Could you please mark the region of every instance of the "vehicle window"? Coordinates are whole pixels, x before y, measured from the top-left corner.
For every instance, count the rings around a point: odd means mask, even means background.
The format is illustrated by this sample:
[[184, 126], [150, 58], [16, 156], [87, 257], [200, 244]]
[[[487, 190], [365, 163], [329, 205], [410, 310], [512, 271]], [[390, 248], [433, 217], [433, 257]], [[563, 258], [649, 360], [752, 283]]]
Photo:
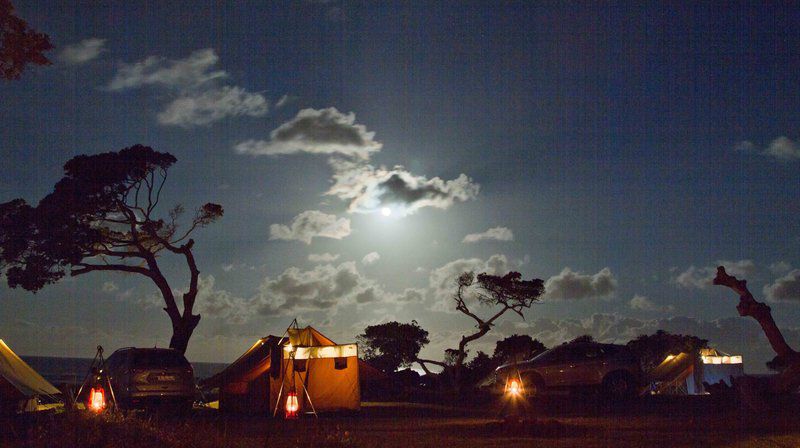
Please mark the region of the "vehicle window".
[[141, 368], [157, 368], [180, 367], [186, 366], [187, 362], [179, 353], [167, 350], [149, 350], [147, 351], [137, 351], [133, 356], [132, 365]]

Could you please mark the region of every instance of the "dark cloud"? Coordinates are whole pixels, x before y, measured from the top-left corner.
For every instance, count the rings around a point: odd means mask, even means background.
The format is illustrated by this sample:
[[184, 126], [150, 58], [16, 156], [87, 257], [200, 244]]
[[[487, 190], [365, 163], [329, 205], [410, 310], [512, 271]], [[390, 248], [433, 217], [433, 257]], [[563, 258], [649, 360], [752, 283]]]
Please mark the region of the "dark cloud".
[[463, 174], [452, 180], [446, 181], [436, 177], [430, 179], [412, 174], [400, 166], [389, 170], [341, 160], [331, 160], [334, 171], [334, 183], [326, 194], [331, 195], [350, 202], [347, 210], [358, 213], [372, 213], [387, 207], [402, 215], [411, 214], [426, 206], [445, 210], [457, 202], [463, 202], [475, 198], [479, 191], [479, 185]]
[[784, 276], [777, 279], [774, 283], [767, 285], [763, 288], [763, 293], [768, 300], [776, 302], [782, 301], [789, 302], [800, 302], [800, 269], [796, 269], [789, 272]]
[[617, 282], [610, 269], [606, 267], [594, 274], [583, 274], [572, 271], [569, 267], [565, 267], [558, 275], [548, 278], [545, 283], [545, 292], [542, 299], [553, 300], [572, 300], [589, 299], [610, 297], [616, 290]]
[[261, 140], [249, 140], [238, 143], [234, 148], [237, 153], [255, 155], [276, 155], [302, 153], [327, 154], [337, 154], [367, 160], [371, 153], [381, 150], [382, 144], [374, 140], [375, 132], [369, 132], [364, 125], [355, 124], [355, 113], [343, 114], [333, 107], [324, 109], [304, 109], [298, 112], [297, 116], [271, 132], [269, 141]]

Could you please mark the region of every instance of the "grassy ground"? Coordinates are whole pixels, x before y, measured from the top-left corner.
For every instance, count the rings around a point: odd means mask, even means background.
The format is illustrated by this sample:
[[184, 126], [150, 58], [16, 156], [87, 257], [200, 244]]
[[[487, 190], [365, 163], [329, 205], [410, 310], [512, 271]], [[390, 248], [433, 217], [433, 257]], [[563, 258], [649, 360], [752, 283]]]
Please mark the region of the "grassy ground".
[[414, 405], [395, 403], [365, 406], [357, 415], [324, 416], [318, 419], [306, 417], [296, 421], [275, 420], [267, 418], [223, 418], [214, 411], [198, 410], [189, 417], [179, 418], [139, 414], [126, 417], [116, 415], [94, 416], [84, 413], [52, 415], [25, 422], [6, 422], [0, 446], [33, 448], [48, 447], [151, 447], [162, 446], [185, 447], [373, 447], [382, 448], [415, 446], [456, 448], [461, 447], [512, 447], [516, 446], [591, 447], [705, 447], [709, 446], [800, 447], [800, 414], [793, 405], [756, 415], [704, 397], [650, 398], [623, 405], [612, 405], [600, 400], [560, 397], [532, 402], [518, 416], [503, 422], [500, 403], [469, 407]]

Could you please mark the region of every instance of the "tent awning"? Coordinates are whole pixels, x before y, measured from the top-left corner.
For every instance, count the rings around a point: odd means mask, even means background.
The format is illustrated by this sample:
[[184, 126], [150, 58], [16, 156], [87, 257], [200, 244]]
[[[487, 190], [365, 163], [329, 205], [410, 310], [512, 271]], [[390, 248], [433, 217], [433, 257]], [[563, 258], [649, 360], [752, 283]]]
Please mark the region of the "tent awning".
[[62, 393], [26, 363], [0, 338], [0, 375], [12, 386], [25, 396], [30, 397], [41, 395], [53, 396]]

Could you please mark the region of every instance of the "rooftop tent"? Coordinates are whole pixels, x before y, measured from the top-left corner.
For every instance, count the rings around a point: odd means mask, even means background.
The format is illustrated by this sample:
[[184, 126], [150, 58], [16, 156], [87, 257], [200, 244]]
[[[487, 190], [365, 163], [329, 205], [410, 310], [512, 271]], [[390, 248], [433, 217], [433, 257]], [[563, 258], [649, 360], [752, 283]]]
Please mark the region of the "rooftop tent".
[[47, 397], [59, 402], [55, 396], [62, 393], [46, 380], [19, 357], [1, 338], [0, 340], [0, 412], [36, 411], [39, 397]]
[[317, 411], [356, 410], [360, 409], [359, 363], [356, 344], [338, 345], [312, 327], [300, 328], [292, 327], [287, 330], [285, 337], [268, 336], [259, 340], [234, 362], [221, 372], [202, 382], [204, 388], [220, 388], [219, 407], [222, 412], [238, 412], [254, 414], [272, 414], [276, 408], [281, 412], [288, 392], [296, 392], [301, 412]]
[[722, 381], [730, 385], [730, 377], [736, 378], [744, 375], [742, 357], [729, 355], [714, 349], [703, 349], [694, 353], [680, 353], [676, 355], [668, 355], [663, 362], [650, 373], [650, 378], [654, 384], [653, 392], [661, 394], [689, 394], [693, 395], [706, 393], [703, 383], [716, 384]]

